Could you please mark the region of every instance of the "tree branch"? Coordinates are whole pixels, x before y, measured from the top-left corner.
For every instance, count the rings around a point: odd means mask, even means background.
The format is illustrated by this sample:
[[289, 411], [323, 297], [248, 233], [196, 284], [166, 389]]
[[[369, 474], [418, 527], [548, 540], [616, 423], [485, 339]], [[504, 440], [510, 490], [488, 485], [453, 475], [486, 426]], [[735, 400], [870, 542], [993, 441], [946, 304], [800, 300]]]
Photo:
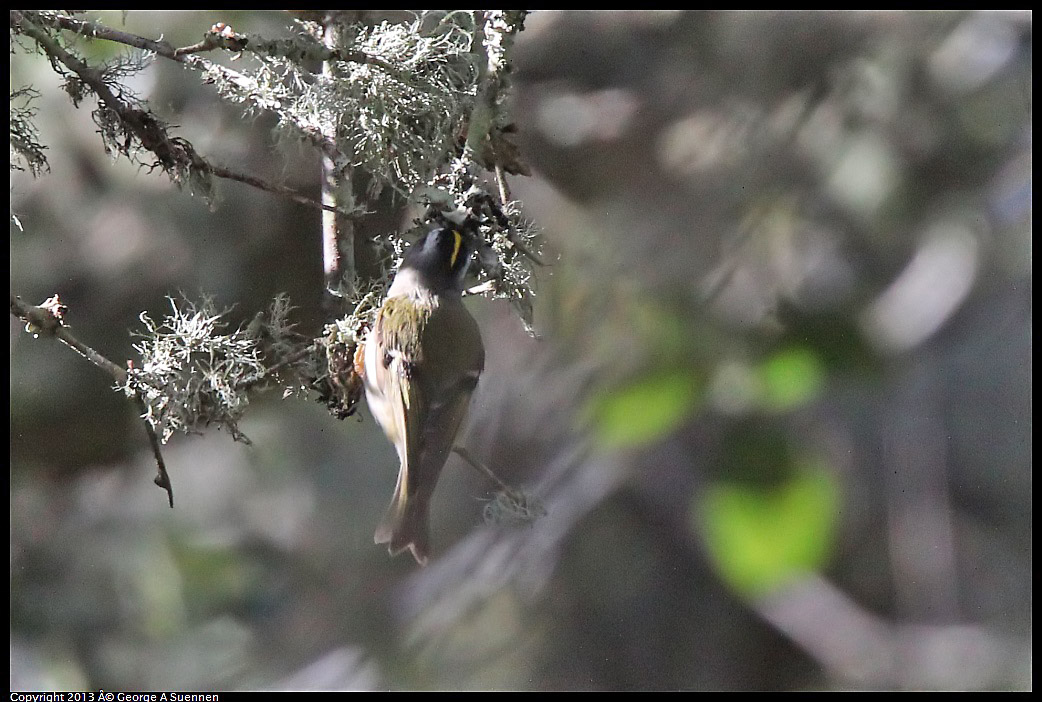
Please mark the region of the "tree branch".
[[[157, 474], [153, 482], [166, 491], [170, 508], [174, 508], [174, 501], [172, 485], [161, 451], [161, 443], [157, 434], [149, 422], [144, 420], [144, 425], [157, 467]], [[148, 413], [148, 407], [140, 392], [135, 392], [134, 398], [143, 418]]]
[[486, 520], [497, 522], [508, 520], [514, 523], [525, 524], [546, 515], [546, 509], [538, 500], [521, 491], [513, 489], [503, 481], [488, 467], [478, 460], [463, 446], [456, 445], [451, 449], [469, 464], [495, 483], [500, 492], [486, 505], [485, 512]]
[[[324, 281], [323, 305], [330, 318], [335, 318], [342, 312], [343, 300], [337, 293], [344, 283], [355, 279], [354, 226], [352, 221], [340, 222], [334, 210], [324, 212], [322, 218], [322, 230]], [[352, 182], [350, 169], [344, 170], [338, 167], [337, 160], [332, 154], [324, 153], [321, 164], [322, 201], [327, 205], [336, 208], [341, 199], [345, 197], [353, 203]], [[335, 49], [338, 37], [337, 22], [328, 20], [323, 27], [323, 47], [331, 52]], [[335, 70], [333, 62], [327, 57], [322, 63], [322, 75], [332, 79]], [[332, 143], [335, 138], [334, 134], [323, 134], [324, 140]]]
[[245, 389], [251, 388], [274, 376], [283, 370], [291, 367], [311, 354], [315, 352], [318, 342], [319, 341], [316, 340], [292, 353], [277, 363], [267, 368], [262, 372], [241, 382], [238, 387]]
[[497, 134], [510, 128], [498, 122], [498, 108], [508, 77], [507, 53], [516, 36], [523, 28], [526, 11], [491, 10], [486, 13], [485, 20], [474, 34], [474, 50], [485, 59], [479, 63], [479, 72], [476, 101], [469, 120], [467, 136], [464, 149], [464, 158], [474, 163], [487, 165], [490, 170], [496, 170], [496, 166], [507, 167], [515, 166], [509, 158], [506, 163], [494, 146]]
[[[13, 10], [9, 12], [11, 25], [34, 40], [54, 62], [58, 62], [71, 71], [96, 94], [103, 104], [118, 115], [121, 123], [132, 133], [144, 148], [155, 155], [165, 170], [176, 180], [182, 180], [184, 174], [198, 173], [240, 182], [271, 193], [289, 198], [301, 204], [324, 210], [339, 212], [349, 217], [357, 216], [355, 211], [342, 210], [309, 197], [289, 187], [273, 183], [260, 177], [211, 163], [196, 152], [190, 143], [183, 139], [170, 136], [165, 126], [149, 112], [135, 107], [115, 94], [104, 81], [102, 72], [89, 66], [72, 55], [21, 11]], [[197, 68], [209, 69], [216, 65], [191, 56], [178, 55], [167, 42], [159, 42], [61, 15], [34, 15], [42, 22], [87, 35], [115, 41], [159, 54]], [[236, 73], [227, 69], [219, 69], [228, 73]], [[192, 65], [200, 62], [208, 65]]]
[[[523, 28], [526, 11], [506, 11], [494, 10], [488, 12], [474, 39], [475, 50], [481, 52], [485, 60], [480, 63], [477, 98], [470, 116], [463, 158], [469, 163], [486, 167], [493, 171], [502, 205], [509, 203], [509, 190], [505, 178], [505, 171], [522, 172], [526, 169], [515, 154], [502, 154], [494, 146], [497, 140], [509, 146], [500, 134], [509, 131], [512, 127], [497, 125], [498, 108], [508, 75], [507, 53], [516, 36]], [[526, 257], [539, 266], [545, 265], [539, 256], [526, 247], [500, 208], [493, 202], [488, 202], [489, 207], [511, 243]]]
[[[109, 27], [89, 20], [82, 20], [58, 13], [35, 11], [33, 16], [49, 26], [74, 32], [83, 36], [116, 42], [151, 52], [194, 68], [192, 55], [217, 49], [238, 52], [247, 50], [264, 55], [290, 55], [299, 60], [338, 61], [376, 66], [393, 75], [399, 70], [383, 60], [360, 51], [341, 49], [320, 44], [316, 42], [305, 47], [283, 40], [268, 40], [258, 36], [235, 33], [230, 26], [220, 22], [213, 25], [204, 35], [203, 40], [192, 45], [176, 48], [164, 40], [156, 40]], [[12, 10], [10, 14], [22, 16], [22, 11]], [[294, 45], [297, 51], [289, 50]]]
[[[39, 306], [30, 305], [11, 292], [10, 310], [12, 314], [26, 322], [26, 331], [38, 335], [54, 336], [92, 363], [111, 375], [118, 385], [126, 385], [128, 378], [128, 371], [108, 359], [76, 338], [64, 323], [64, 314], [67, 308], [61, 304], [58, 295], [54, 295]], [[152, 427], [147, 421], [143, 421], [157, 465], [157, 474], [154, 482], [168, 493], [169, 507], [173, 508], [173, 495], [172, 484], [161, 453], [159, 438]], [[142, 419], [147, 413], [147, 408], [140, 392], [135, 390], [134, 397], [141, 411]]]
[[53, 296], [39, 306], [30, 305], [11, 292], [11, 313], [26, 322], [26, 331], [38, 335], [54, 336], [89, 361], [109, 374], [120, 384], [126, 383], [127, 371], [77, 339], [64, 324], [63, 316], [66, 308], [61, 304], [57, 295]]

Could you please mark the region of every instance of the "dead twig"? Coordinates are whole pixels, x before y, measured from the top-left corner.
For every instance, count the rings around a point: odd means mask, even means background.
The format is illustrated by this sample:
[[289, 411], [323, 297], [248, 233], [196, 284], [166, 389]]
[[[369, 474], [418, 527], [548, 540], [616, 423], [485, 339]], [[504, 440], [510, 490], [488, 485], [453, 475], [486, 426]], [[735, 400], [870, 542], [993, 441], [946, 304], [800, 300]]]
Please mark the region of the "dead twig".
[[[54, 295], [39, 306], [30, 305], [12, 292], [10, 307], [12, 314], [26, 322], [26, 331], [35, 335], [53, 336], [95, 365], [110, 374], [118, 385], [127, 385], [129, 372], [105, 357], [101, 354], [75, 337], [64, 322], [64, 314], [67, 309], [60, 301], [58, 295]], [[172, 484], [161, 453], [161, 442], [150, 424], [143, 421], [157, 466], [157, 475], [153, 481], [167, 492], [170, 507], [173, 508], [173, 495]], [[135, 390], [134, 397], [141, 411], [139, 416], [144, 417], [148, 411], [142, 394]]]

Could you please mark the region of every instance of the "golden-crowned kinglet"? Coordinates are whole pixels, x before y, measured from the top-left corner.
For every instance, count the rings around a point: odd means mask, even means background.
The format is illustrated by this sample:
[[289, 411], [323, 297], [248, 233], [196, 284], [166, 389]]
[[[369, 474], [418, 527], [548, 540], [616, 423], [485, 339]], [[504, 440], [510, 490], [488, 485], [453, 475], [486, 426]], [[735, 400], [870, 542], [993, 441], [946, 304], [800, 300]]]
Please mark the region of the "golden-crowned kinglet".
[[468, 409], [470, 399], [484, 366], [484, 350], [477, 324], [462, 303], [462, 287], [473, 249], [468, 238], [456, 229], [437, 228], [428, 232], [407, 250], [364, 345], [364, 385], [370, 410], [396, 449], [400, 462], [397, 484], [387, 515], [376, 531], [375, 543], [388, 543], [391, 555], [409, 549], [419, 564], [427, 563], [429, 551], [429, 505], [435, 486]]

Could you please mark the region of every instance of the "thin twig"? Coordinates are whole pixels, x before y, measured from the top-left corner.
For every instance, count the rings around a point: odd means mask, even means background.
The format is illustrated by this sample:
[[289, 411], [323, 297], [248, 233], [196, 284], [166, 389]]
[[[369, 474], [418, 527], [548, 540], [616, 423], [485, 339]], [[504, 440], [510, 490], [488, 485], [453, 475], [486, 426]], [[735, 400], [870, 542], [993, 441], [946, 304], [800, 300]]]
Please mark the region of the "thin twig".
[[[390, 74], [397, 75], [399, 70], [381, 59], [358, 50], [340, 48], [325, 42], [321, 44], [313, 42], [302, 43], [284, 40], [272, 40], [255, 35], [235, 33], [231, 27], [222, 23], [216, 23], [206, 34], [203, 40], [194, 45], [174, 50], [173, 58], [178, 59], [189, 54], [199, 53], [216, 49], [221, 49], [237, 53], [247, 51], [264, 56], [281, 57], [292, 56], [297, 62], [310, 61], [320, 61], [324, 63], [343, 62], [369, 65], [377, 67]], [[326, 25], [326, 30], [335, 25], [331, 22]]]
[[546, 264], [540, 256], [529, 249], [521, 241], [517, 234], [516, 230], [512, 227], [508, 227], [506, 230], [507, 239], [526, 257], [538, 266], [545, 266]]
[[[55, 337], [95, 365], [109, 373], [119, 385], [125, 385], [128, 378], [127, 370], [119, 366], [76, 338], [64, 323], [63, 318], [64, 307], [60, 303], [58, 296], [54, 296], [40, 306], [28, 305], [12, 292], [10, 307], [13, 314], [27, 323], [27, 331]], [[144, 398], [139, 390], [135, 390], [134, 398], [138, 406], [157, 466], [157, 474], [154, 482], [168, 493], [169, 507], [173, 508], [173, 495], [172, 484], [161, 453], [161, 443], [152, 426], [144, 419], [148, 411]]]
[[462, 291], [464, 296], [481, 295], [494, 292], [496, 288], [496, 281], [490, 279]]
[[237, 387], [243, 389], [249, 389], [263, 382], [274, 375], [298, 362], [314, 352], [319, 341], [316, 340], [306, 346], [289, 355], [279, 362], [266, 369], [262, 372], [243, 381]]
[[326, 212], [338, 213], [348, 217], [357, 216], [357, 212], [336, 207], [314, 199], [299, 192], [292, 188], [271, 182], [257, 176], [215, 165], [203, 161], [203, 169], [214, 176], [243, 183], [259, 189], [289, 198], [301, 204], [320, 209]]
[[[180, 61], [179, 57], [175, 56], [175, 49], [167, 42], [161, 40], [157, 41], [105, 26], [86, 20], [80, 20], [63, 14], [32, 12], [32, 18], [50, 26], [75, 32], [87, 37], [103, 39], [123, 44], [155, 53], [164, 57]], [[18, 10], [11, 10], [10, 14], [12, 26], [31, 20]]]
[[[201, 41], [195, 44], [174, 49], [172, 55], [166, 57], [188, 64], [188, 62], [184, 60], [187, 55], [209, 51], [218, 47], [213, 34], [207, 33]], [[110, 37], [101, 37], [105, 39]]]
[[[48, 25], [88, 37], [106, 40], [153, 52], [163, 57], [192, 66], [190, 57], [195, 54], [220, 49], [235, 52], [246, 50], [269, 55], [277, 53], [276, 42], [265, 40], [255, 36], [234, 33], [227, 25], [216, 23], [201, 41], [189, 46], [174, 48], [169, 42], [152, 39], [106, 26], [90, 20], [83, 20], [57, 13], [35, 14], [35, 16]], [[324, 61], [330, 60], [371, 65], [393, 74], [399, 70], [381, 59], [357, 50], [341, 49], [316, 45], [309, 47], [309, 54], [305, 58]], [[12, 20], [17, 15], [22, 18], [21, 11], [11, 10]]]
[[464, 159], [480, 165], [482, 153], [488, 145], [495, 124], [500, 94], [505, 84], [508, 67], [506, 55], [517, 34], [523, 27], [525, 11], [512, 11], [490, 10], [485, 13], [484, 21], [478, 22], [471, 49], [481, 57], [478, 67], [477, 95], [468, 122], [468, 130], [464, 150]]
[[[521, 240], [516, 229], [512, 225], [510, 219], [503, 211], [500, 205], [494, 201], [494, 199], [486, 194], [482, 196], [482, 200], [498, 223], [507, 238], [516, 249], [538, 266], [545, 266], [546, 264], [540, 256], [530, 250]], [[497, 162], [497, 172], [500, 167]]]
[[[26, 303], [13, 293], [11, 293], [11, 312], [32, 327], [31, 332], [54, 336], [92, 363], [107, 372], [120, 384], [126, 381], [127, 371], [76, 338], [64, 324], [59, 315], [55, 314], [52, 306], [36, 306]], [[57, 303], [57, 296], [50, 299]]]
[[[278, 43], [228, 31], [230, 27], [218, 23], [205, 34], [203, 40], [192, 45], [175, 49], [169, 42], [151, 39], [105, 26], [89, 20], [80, 20], [63, 14], [33, 12], [33, 17], [43, 23], [57, 28], [74, 32], [83, 36], [110, 41], [141, 49], [180, 63], [193, 70], [206, 71], [218, 71], [234, 82], [242, 74], [206, 60], [196, 54], [220, 48], [238, 53], [247, 49], [258, 54], [273, 54]], [[308, 55], [297, 57], [326, 62], [330, 60], [370, 65], [379, 68], [398, 81], [411, 85], [415, 82], [400, 69], [382, 59], [354, 50], [324, 46], [317, 44], [310, 48]], [[26, 19], [21, 11], [11, 10], [11, 25]]]
[[477, 459], [463, 446], [456, 445], [451, 449], [464, 459], [468, 463], [495, 483], [500, 490], [512, 496], [521, 494], [503, 481], [488, 467]]
[[484, 513], [486, 521], [498, 523], [505, 522], [519, 524], [527, 524], [547, 514], [547, 510], [540, 501], [525, 493], [512, 488], [503, 481], [489, 468], [472, 456], [466, 448], [456, 445], [452, 450], [462, 457], [465, 461], [478, 470], [496, 484], [499, 490], [485, 506]]
[[511, 201], [509, 187], [506, 182], [505, 174], [503, 166], [497, 157], [494, 169], [501, 202], [504, 205]]
[[[169, 508], [174, 508], [174, 501], [172, 485], [161, 451], [161, 443], [150, 422], [144, 421], [144, 425], [157, 466], [157, 474], [153, 482], [168, 493]], [[143, 417], [148, 411], [145, 400], [139, 391], [134, 396]]]

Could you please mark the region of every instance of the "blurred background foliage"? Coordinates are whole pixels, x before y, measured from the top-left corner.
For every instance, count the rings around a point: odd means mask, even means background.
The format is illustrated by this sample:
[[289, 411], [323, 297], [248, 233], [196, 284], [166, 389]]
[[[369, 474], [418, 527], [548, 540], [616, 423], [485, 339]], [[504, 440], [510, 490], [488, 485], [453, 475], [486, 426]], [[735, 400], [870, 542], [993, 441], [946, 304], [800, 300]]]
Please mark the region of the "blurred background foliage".
[[[11, 320], [11, 672], [13, 689], [1029, 689], [1031, 655], [1031, 14], [1022, 12], [534, 12], [514, 48], [514, 116], [534, 177], [510, 180], [528, 216], [542, 226], [555, 258], [537, 280], [534, 340], [506, 303], [473, 300], [489, 355], [463, 442], [509, 482], [537, 494], [549, 513], [527, 528], [481, 523], [492, 486], [454, 457], [433, 502], [434, 560], [425, 570], [372, 544], [372, 532], [392, 491], [397, 461], [373, 420], [335, 420], [317, 403], [259, 397], [240, 427], [254, 442], [248, 448], [216, 433], [173, 440], [164, 451], [179, 502], [169, 510], [134, 410], [97, 370], [49, 339], [33, 339]], [[138, 312], [163, 313], [168, 293], [205, 291], [247, 320], [281, 290], [291, 295], [302, 332], [319, 333], [322, 274], [318, 211], [229, 182], [212, 209], [157, 175], [105, 157], [87, 109], [73, 110], [44, 58], [14, 53], [10, 85], [38, 88], [38, 126], [52, 169], [38, 179], [12, 171], [11, 285], [28, 302], [60, 293], [75, 333], [114, 361], [129, 358]], [[307, 151], [274, 147], [265, 116], [249, 123], [177, 64], [159, 59], [133, 86], [203, 154], [317, 195], [319, 164]], [[276, 34], [287, 26], [279, 12], [133, 12], [96, 14], [107, 24], [183, 47], [220, 20], [240, 31]], [[379, 211], [360, 225], [360, 235], [402, 225], [402, 212]], [[114, 50], [105, 42], [82, 42], [94, 61]]]

